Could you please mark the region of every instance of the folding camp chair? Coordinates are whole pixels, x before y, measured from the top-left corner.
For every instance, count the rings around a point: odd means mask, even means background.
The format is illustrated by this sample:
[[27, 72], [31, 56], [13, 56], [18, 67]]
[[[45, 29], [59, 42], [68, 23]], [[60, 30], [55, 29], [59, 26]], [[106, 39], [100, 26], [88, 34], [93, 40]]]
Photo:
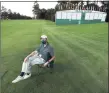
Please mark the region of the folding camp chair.
[[[45, 69], [47, 68], [51, 71], [49, 72], [52, 73], [54, 68], [54, 60], [48, 64], [46, 68], [43, 67], [39, 67], [41, 66], [37, 65], [38, 66], [37, 68], [38, 76], [40, 74], [40, 70], [41, 68]], [[48, 52], [47, 58], [48, 56], [47, 60], [50, 60], [51, 58], [50, 54]]]

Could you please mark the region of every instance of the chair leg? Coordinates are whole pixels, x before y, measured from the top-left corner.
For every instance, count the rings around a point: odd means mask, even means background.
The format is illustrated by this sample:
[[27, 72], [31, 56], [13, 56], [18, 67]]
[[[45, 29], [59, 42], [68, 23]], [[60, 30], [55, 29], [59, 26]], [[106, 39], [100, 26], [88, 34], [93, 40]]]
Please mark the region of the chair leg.
[[[50, 70], [50, 74], [52, 74], [54, 71], [54, 64], [50, 65], [46, 67]], [[37, 69], [37, 74], [40, 75], [40, 69], [43, 69], [45, 72], [44, 68], [45, 70], [46, 68], [40, 66], [40, 65], [36, 65], [38, 66]]]
[[54, 72], [54, 68], [50, 68], [50, 73], [52, 74]]
[[53, 73], [54, 69], [54, 61], [51, 65], [50, 63], [50, 73]]
[[39, 68], [40, 70], [39, 64], [37, 68], [38, 76], [39, 74]]
[[38, 73], [36, 74], [40, 75], [41, 70], [45, 68], [40, 65], [36, 65], [39, 67], [37, 67], [37, 71]]

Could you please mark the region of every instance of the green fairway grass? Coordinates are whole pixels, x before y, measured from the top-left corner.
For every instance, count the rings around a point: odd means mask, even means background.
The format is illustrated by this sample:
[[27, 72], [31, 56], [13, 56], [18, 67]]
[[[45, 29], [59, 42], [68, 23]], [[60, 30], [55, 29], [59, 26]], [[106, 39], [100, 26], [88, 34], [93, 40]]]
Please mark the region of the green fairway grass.
[[[9, 20], [7, 21], [2, 21], [1, 24], [1, 41], [2, 53], [1, 51], [2, 56], [2, 60], [0, 70], [2, 72], [8, 71], [7, 72], [3, 77], [2, 80], [2, 93], [107, 93], [108, 87], [108, 26], [106, 23], [94, 24], [71, 25], [64, 25], [58, 26], [54, 23], [50, 21], [40, 20]], [[20, 74], [22, 63], [25, 57], [39, 46], [40, 42], [40, 37], [42, 34], [46, 34], [48, 36], [48, 40], [53, 47], [54, 47], [56, 59], [55, 60], [55, 65], [53, 74], [49, 73], [49, 69], [39, 69], [40, 71], [39, 75], [37, 66], [33, 66], [32, 71], [32, 77], [26, 80], [21, 81], [15, 84], [11, 83], [13, 79], [14, 79]]]

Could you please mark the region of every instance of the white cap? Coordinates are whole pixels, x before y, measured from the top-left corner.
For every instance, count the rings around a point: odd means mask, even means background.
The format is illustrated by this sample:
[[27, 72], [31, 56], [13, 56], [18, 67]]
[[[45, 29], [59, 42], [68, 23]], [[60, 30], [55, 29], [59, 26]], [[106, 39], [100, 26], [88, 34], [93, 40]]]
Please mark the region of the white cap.
[[42, 35], [41, 38], [47, 38], [47, 36], [46, 35]]

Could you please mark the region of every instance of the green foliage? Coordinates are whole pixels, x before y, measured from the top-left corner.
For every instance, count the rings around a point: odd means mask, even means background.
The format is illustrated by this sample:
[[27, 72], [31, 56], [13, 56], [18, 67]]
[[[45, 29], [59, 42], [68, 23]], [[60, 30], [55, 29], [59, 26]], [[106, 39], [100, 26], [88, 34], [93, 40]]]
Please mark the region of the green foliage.
[[11, 9], [8, 9], [3, 6], [1, 8], [1, 19], [33, 19], [31, 17], [22, 15], [20, 13], [12, 12]]

